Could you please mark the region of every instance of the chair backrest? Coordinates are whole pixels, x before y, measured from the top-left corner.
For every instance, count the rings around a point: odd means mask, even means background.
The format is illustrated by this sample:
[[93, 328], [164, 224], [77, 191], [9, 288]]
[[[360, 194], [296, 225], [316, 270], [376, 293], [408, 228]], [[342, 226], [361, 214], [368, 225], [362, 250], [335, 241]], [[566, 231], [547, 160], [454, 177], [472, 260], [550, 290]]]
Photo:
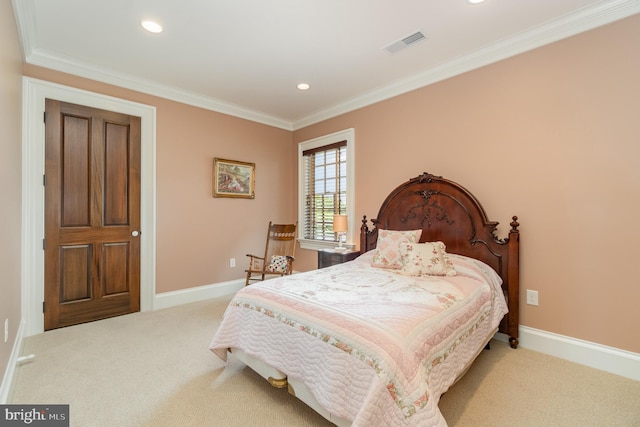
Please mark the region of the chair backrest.
[[265, 261], [267, 264], [273, 255], [282, 255], [294, 257], [295, 252], [297, 223], [293, 224], [273, 224], [270, 221], [268, 229], [265, 251]]

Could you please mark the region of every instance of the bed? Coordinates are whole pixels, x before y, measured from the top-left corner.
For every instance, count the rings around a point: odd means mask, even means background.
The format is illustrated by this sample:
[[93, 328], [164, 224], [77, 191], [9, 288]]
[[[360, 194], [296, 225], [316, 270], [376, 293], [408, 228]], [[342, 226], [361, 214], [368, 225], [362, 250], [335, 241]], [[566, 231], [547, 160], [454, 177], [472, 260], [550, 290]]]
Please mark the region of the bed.
[[497, 237], [498, 222], [489, 221], [482, 206], [470, 192], [455, 182], [425, 172], [395, 188], [383, 202], [376, 218], [369, 221], [363, 216], [360, 238], [360, 256], [352, 261], [330, 267], [266, 281], [243, 288], [234, 296], [209, 347], [219, 358], [237, 357], [276, 387], [284, 387], [337, 426], [447, 426], [438, 408], [439, 397], [463, 375], [477, 356], [498, 331], [507, 336], [512, 348], [518, 346], [519, 258], [519, 225], [514, 215], [506, 238]]

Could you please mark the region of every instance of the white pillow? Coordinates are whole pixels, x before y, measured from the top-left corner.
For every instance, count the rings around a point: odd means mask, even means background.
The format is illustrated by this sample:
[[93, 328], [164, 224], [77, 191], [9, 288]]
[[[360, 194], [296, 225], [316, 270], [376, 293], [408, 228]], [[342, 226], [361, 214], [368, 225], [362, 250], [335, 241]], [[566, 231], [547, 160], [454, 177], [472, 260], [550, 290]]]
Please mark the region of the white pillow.
[[443, 242], [438, 241], [436, 242], [414, 243], [403, 243], [399, 245], [402, 262], [401, 274], [413, 276], [429, 275], [442, 276], [454, 276], [457, 274], [451, 261], [446, 254], [446, 248]]
[[402, 260], [400, 254], [399, 245], [402, 243], [417, 243], [421, 236], [422, 230], [398, 231], [380, 229], [378, 233], [376, 248], [372, 261], [372, 266], [381, 268], [402, 269]]

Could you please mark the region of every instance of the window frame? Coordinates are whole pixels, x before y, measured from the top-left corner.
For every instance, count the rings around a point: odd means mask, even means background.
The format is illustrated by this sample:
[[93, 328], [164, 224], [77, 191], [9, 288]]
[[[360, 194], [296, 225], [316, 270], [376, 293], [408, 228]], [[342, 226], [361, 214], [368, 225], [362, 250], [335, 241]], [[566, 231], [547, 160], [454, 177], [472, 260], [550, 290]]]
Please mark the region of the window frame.
[[345, 246], [351, 248], [355, 247], [355, 241], [356, 231], [354, 214], [355, 210], [354, 204], [355, 198], [355, 131], [351, 128], [302, 142], [298, 143], [298, 240], [302, 249], [317, 250], [329, 249], [334, 248], [338, 245], [338, 241], [333, 241], [310, 239], [304, 237], [306, 233], [304, 228], [305, 222], [305, 162], [303, 154], [304, 151], [331, 145], [341, 141], [346, 141], [347, 168], [346, 175], [346, 213], [348, 217], [348, 230], [346, 236]]

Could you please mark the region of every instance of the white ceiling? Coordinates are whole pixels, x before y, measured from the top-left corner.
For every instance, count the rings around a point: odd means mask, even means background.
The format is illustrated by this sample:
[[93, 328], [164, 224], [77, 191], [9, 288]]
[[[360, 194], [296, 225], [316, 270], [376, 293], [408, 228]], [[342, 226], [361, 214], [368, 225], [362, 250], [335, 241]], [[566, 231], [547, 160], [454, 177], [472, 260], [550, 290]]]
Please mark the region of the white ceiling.
[[[474, 5], [464, 0], [92, 0], [12, 0], [26, 62], [183, 102], [291, 130], [397, 95], [531, 49], [640, 12], [640, 0], [490, 0]], [[384, 47], [416, 32], [422, 31], [427, 38], [393, 54]], [[149, 18], [156, 20], [164, 27], [164, 32], [155, 35], [142, 30], [140, 20]], [[295, 86], [301, 82], [310, 83], [311, 90], [300, 91]]]

